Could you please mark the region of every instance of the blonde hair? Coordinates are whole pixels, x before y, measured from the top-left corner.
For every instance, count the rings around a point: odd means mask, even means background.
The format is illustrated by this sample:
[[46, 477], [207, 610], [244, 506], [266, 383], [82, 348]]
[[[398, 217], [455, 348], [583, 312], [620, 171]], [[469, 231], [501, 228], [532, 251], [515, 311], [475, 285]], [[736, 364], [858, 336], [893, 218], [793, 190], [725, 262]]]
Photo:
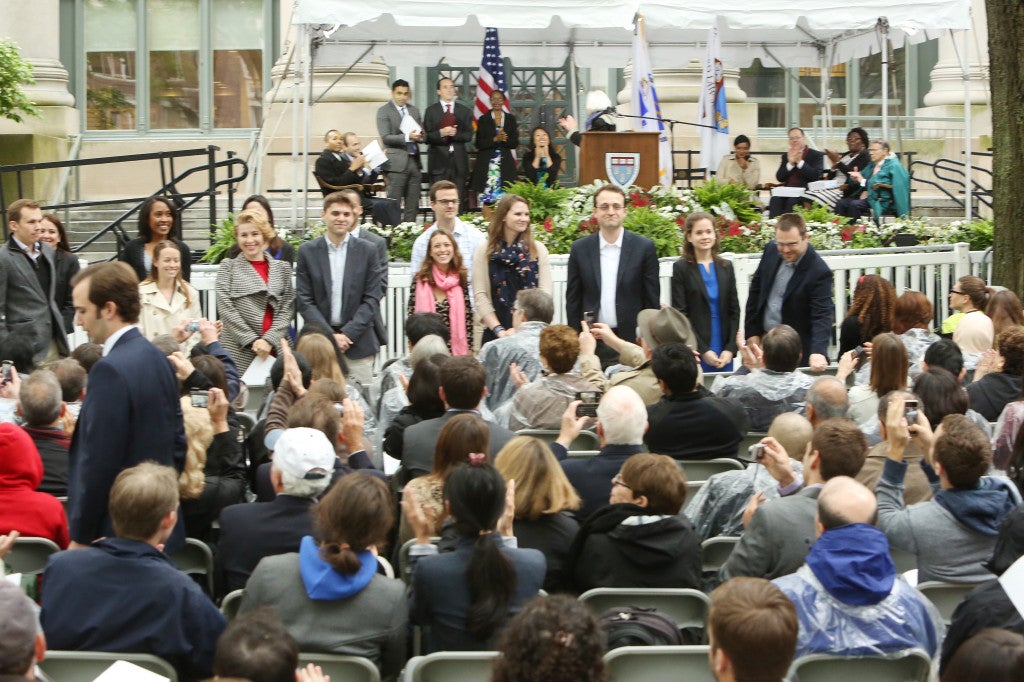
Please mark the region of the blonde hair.
[[207, 456], [207, 450], [212, 442], [214, 435], [213, 426], [207, 409], [192, 407], [190, 396], [185, 396], [180, 399], [187, 445], [185, 465], [178, 478], [180, 498], [185, 499], [194, 499], [199, 497], [205, 486], [205, 476], [204, 472]]
[[274, 228], [263, 214], [252, 210], [243, 210], [234, 218], [234, 233], [237, 241], [238, 231], [239, 227], [244, 224], [251, 224], [257, 227], [264, 238], [265, 244], [269, 245], [276, 235]]
[[543, 515], [578, 509], [581, 504], [581, 499], [566, 477], [562, 468], [546, 444], [538, 438], [527, 436], [517, 436], [509, 441], [495, 457], [495, 466], [506, 481], [515, 479], [515, 518], [520, 519], [536, 520]]
[[323, 335], [319, 334], [306, 334], [299, 339], [295, 349], [307, 358], [312, 369], [312, 376], [313, 380], [325, 378], [334, 380], [344, 386], [346, 382], [344, 375], [339, 365], [334, 344]]

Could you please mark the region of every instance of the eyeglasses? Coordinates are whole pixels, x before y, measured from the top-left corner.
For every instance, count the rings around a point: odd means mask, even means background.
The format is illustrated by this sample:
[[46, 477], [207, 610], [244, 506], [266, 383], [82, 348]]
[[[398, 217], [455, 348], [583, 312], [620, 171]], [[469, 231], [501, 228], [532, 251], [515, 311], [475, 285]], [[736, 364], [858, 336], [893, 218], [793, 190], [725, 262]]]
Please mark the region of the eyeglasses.
[[459, 203], [458, 199], [436, 199], [435, 202], [436, 203], [444, 205], [456, 205]]
[[948, 293], [953, 294], [963, 295], [965, 294], [961, 291], [959, 291], [951, 289]]
[[628, 490], [633, 490], [630, 486], [625, 483], [621, 476], [617, 474], [611, 480], [613, 486], [620, 486], [624, 487]]

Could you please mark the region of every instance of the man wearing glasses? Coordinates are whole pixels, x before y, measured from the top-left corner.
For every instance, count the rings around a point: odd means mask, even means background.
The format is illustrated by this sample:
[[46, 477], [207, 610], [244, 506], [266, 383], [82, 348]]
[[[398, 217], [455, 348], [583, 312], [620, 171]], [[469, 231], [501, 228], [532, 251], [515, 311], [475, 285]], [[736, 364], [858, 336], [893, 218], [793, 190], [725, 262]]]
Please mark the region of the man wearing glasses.
[[776, 238], [766, 246], [763, 255], [751, 281], [745, 312], [745, 334], [748, 344], [760, 344], [760, 337], [767, 331], [780, 324], [787, 324], [798, 332], [802, 341], [802, 365], [808, 364], [815, 373], [825, 370], [828, 365], [827, 352], [834, 323], [833, 273], [809, 243], [805, 220], [800, 214], [788, 213], [780, 216], [776, 225]]
[[[583, 323], [605, 323], [618, 338], [632, 343], [636, 341], [637, 316], [642, 309], [659, 309], [660, 289], [657, 254], [653, 241], [623, 229], [626, 212], [626, 194], [619, 186], [608, 184], [598, 190], [594, 197], [594, 216], [600, 228], [598, 232], [577, 240], [572, 245], [569, 256], [566, 291], [566, 307], [567, 323], [579, 332]], [[598, 344], [597, 351], [603, 368], [617, 361], [615, 351], [602, 342]]]
[[472, 268], [467, 265], [472, 262], [473, 254], [477, 246], [485, 242], [485, 234], [458, 218], [459, 202], [459, 192], [457, 187], [452, 181], [442, 180], [432, 184], [429, 194], [430, 205], [435, 217], [434, 224], [417, 237], [413, 245], [410, 260], [410, 271], [414, 274], [418, 272], [426, 255], [427, 246], [431, 236], [439, 226], [453, 234], [463, 262], [467, 267], [468, 287], [472, 288]]

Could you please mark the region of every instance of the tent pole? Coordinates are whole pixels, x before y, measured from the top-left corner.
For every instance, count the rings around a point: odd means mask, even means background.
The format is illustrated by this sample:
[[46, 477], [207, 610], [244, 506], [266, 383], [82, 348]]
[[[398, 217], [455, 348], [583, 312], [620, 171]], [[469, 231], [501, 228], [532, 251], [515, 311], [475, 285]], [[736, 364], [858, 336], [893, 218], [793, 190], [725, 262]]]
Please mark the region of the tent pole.
[[889, 57], [888, 53], [889, 43], [889, 25], [888, 20], [884, 17], [880, 17], [877, 25], [881, 32], [881, 42], [880, 46], [881, 62], [882, 96], [882, 139], [889, 140], [889, 104], [888, 89]]
[[309, 192], [309, 182], [306, 174], [309, 170], [309, 150], [311, 138], [311, 119], [313, 102], [312, 98], [313, 88], [313, 30], [311, 25], [304, 25], [304, 45], [306, 52], [306, 70], [305, 75], [307, 88], [303, 104], [303, 135], [301, 183], [302, 191], [302, 207], [303, 225], [308, 224]]
[[970, 52], [969, 29], [964, 29], [963, 34], [962, 80], [964, 87], [965, 152], [966, 165], [965, 170], [965, 218], [969, 223], [973, 218], [972, 198], [973, 194], [972, 137], [972, 104], [970, 88]]
[[820, 144], [824, 150], [827, 144], [827, 139], [829, 130], [828, 111], [827, 103], [828, 97], [827, 91], [829, 74], [827, 72], [824, 47], [820, 45], [818, 50], [819, 56], [820, 109], [821, 115]]
[[299, 120], [301, 112], [299, 104], [301, 89], [301, 75], [300, 71], [303, 56], [298, 43], [300, 39], [303, 29], [296, 27], [295, 42], [296, 61], [293, 67], [292, 120], [291, 152], [292, 170], [292, 186], [290, 194], [290, 216], [293, 229], [297, 229], [298, 225], [297, 207], [298, 195], [299, 152], [298, 148], [299, 140]]

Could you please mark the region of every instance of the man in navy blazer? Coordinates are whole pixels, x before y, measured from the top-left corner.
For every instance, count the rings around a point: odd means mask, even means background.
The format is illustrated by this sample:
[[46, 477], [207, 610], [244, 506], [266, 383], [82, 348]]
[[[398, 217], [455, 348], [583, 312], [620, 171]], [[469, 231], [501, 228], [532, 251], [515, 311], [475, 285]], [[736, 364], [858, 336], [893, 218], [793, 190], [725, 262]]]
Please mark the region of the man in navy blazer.
[[333, 330], [336, 342], [347, 357], [351, 376], [363, 385], [368, 385], [372, 377], [372, 364], [381, 344], [375, 329], [375, 322], [379, 313], [386, 269], [382, 265], [376, 248], [370, 241], [352, 236], [350, 231], [356, 218], [357, 203], [341, 191], [325, 196], [323, 218], [328, 228], [324, 237], [307, 242], [299, 248], [296, 269], [296, 295], [297, 309], [306, 322], [315, 322]]
[[[609, 184], [602, 187], [594, 196], [594, 215], [600, 227], [599, 232], [577, 240], [572, 245], [569, 256], [566, 291], [566, 312], [568, 324], [580, 332], [585, 313], [593, 313], [596, 321], [607, 324], [619, 338], [632, 343], [636, 341], [636, 321], [640, 310], [659, 308], [660, 290], [658, 261], [654, 243], [649, 239], [623, 229], [627, 202], [625, 192], [618, 186]], [[615, 361], [615, 352], [601, 342], [596, 350], [605, 367]]]
[[[824, 164], [824, 154], [808, 146], [803, 130], [797, 126], [788, 130], [789, 149], [781, 155], [780, 165], [776, 174], [776, 179], [782, 186], [807, 188], [808, 183], [822, 179]], [[791, 211], [795, 205], [808, 200], [801, 197], [772, 196], [769, 205], [769, 217], [773, 218]]]
[[762, 334], [779, 324], [786, 324], [794, 328], [801, 336], [804, 361], [815, 371], [822, 371], [828, 366], [827, 353], [834, 324], [833, 273], [809, 243], [804, 218], [798, 214], [790, 213], [781, 215], [776, 225], [776, 238], [766, 246], [751, 282], [746, 304], [745, 333], [748, 343], [759, 343]]
[[[77, 323], [83, 327], [93, 343], [103, 344], [103, 357], [91, 368], [87, 393], [82, 405], [69, 452], [70, 477], [68, 489], [69, 503], [68, 521], [72, 548], [84, 547], [100, 537], [114, 537], [114, 532], [108, 513], [108, 496], [115, 478], [123, 470], [148, 460], [182, 470], [185, 462], [186, 444], [178, 383], [171, 365], [162, 352], [141, 335], [136, 326], [141, 306], [138, 294], [138, 280], [132, 267], [120, 261], [92, 265], [74, 277], [72, 294]], [[167, 549], [173, 549], [184, 545], [184, 526], [180, 513]]]
[[423, 122], [428, 148], [428, 157], [430, 180], [431, 184], [441, 180], [450, 180], [456, 184], [459, 194], [460, 204], [466, 205], [466, 180], [469, 173], [469, 158], [465, 144], [473, 140], [474, 134], [472, 112], [466, 107], [455, 101], [456, 93], [454, 82], [449, 78], [445, 77], [438, 80], [437, 87], [438, 101], [431, 104], [425, 109]]

